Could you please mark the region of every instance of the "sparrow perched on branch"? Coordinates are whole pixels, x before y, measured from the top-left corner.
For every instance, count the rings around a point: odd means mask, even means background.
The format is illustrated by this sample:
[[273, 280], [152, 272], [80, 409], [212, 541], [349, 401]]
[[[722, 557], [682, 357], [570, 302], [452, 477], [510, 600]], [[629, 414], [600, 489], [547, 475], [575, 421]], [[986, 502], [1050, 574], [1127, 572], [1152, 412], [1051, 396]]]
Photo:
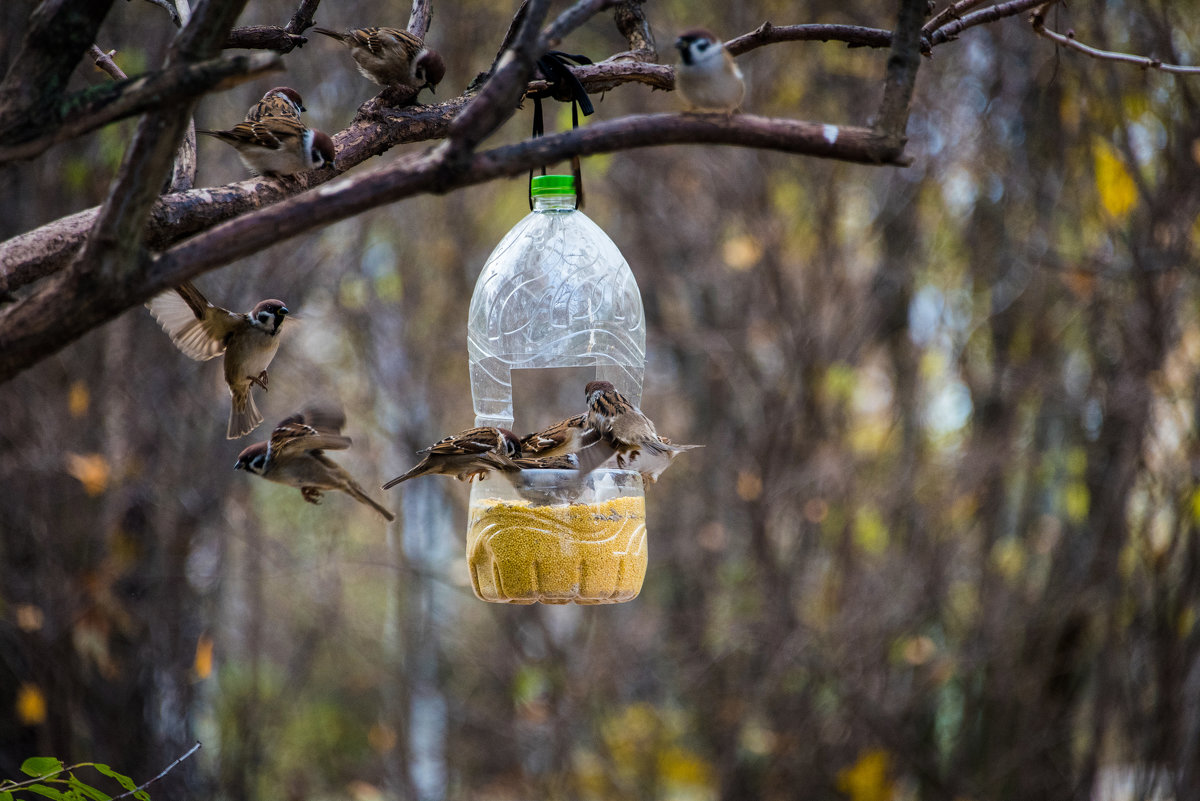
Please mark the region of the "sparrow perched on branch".
[[719, 111], [731, 114], [741, 105], [745, 92], [745, 83], [740, 69], [721, 41], [707, 29], [697, 28], [685, 32], [678, 37], [674, 45], [680, 52], [681, 61], [675, 69], [676, 87], [691, 111]]
[[636, 462], [639, 471], [655, 480], [678, 453], [698, 446], [673, 444], [657, 434], [653, 422], [607, 381], [592, 381], [585, 386], [585, 395], [588, 406], [587, 425], [599, 432], [599, 443], [579, 451], [580, 469], [586, 473], [603, 463], [611, 454], [615, 453], [617, 466], [622, 469]]
[[225, 353], [224, 376], [232, 397], [232, 408], [226, 437], [233, 440], [251, 431], [263, 421], [251, 393], [251, 386], [257, 384], [265, 391], [268, 387], [267, 369], [279, 346], [280, 327], [289, 310], [281, 299], [262, 300], [248, 313], [240, 314], [212, 305], [190, 281], [149, 300], [147, 307], [175, 344], [186, 356], [198, 361], [206, 361]]
[[405, 30], [388, 27], [371, 27], [340, 32], [314, 26], [314, 31], [337, 40], [348, 47], [362, 75], [380, 86], [404, 85], [418, 90], [428, 87], [432, 93], [445, 75], [445, 66], [442, 58], [437, 52], [426, 47], [422, 40]]
[[477, 427], [449, 436], [418, 452], [425, 455], [421, 462], [405, 473], [382, 485], [385, 490], [414, 477], [427, 474], [453, 475], [461, 481], [470, 480], [494, 470], [518, 470], [512, 459], [519, 454], [520, 442], [516, 435], [507, 429], [491, 427]]
[[263, 95], [262, 99], [249, 109], [244, 120], [248, 122], [257, 122], [266, 117], [285, 117], [298, 120], [301, 113], [306, 111], [300, 95], [296, 90], [289, 87], [280, 86], [271, 89]]
[[196, 129], [198, 133], [214, 137], [234, 147], [244, 165], [254, 173], [266, 176], [287, 176], [335, 163], [335, 151], [332, 139], [322, 131], [308, 128], [297, 118], [286, 116], [265, 116], [259, 120], [243, 122], [226, 131], [217, 131]]
[[524, 458], [537, 457], [554, 457], [566, 454], [572, 454], [584, 447], [591, 445], [599, 438], [598, 432], [587, 426], [587, 413], [584, 412], [556, 423], [540, 431], [528, 434], [520, 439], [520, 456]]
[[277, 425], [268, 441], [254, 444], [244, 449], [235, 464], [235, 469], [242, 469], [271, 481], [298, 488], [307, 503], [319, 504], [324, 490], [345, 492], [357, 501], [371, 507], [391, 523], [395, 518], [393, 513], [369, 497], [347, 471], [324, 454], [323, 450], [343, 450], [350, 447], [352, 440], [340, 434], [345, 419], [340, 411], [310, 410], [290, 416]]

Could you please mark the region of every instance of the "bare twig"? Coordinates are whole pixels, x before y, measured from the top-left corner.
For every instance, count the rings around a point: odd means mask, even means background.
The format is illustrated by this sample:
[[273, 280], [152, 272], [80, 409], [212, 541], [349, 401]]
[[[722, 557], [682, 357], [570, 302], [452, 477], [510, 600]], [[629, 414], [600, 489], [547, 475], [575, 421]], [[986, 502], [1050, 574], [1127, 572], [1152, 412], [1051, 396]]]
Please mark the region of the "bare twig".
[[161, 8], [169, 14], [176, 27], [182, 27], [183, 21], [178, 13], [172, 0], [146, 0], [146, 2]]
[[224, 45], [224, 49], [252, 49], [269, 50], [283, 53], [287, 53], [307, 43], [307, 38], [301, 35], [289, 33], [285, 28], [274, 26], [248, 26], [233, 29]]
[[113, 797], [110, 801], [118, 801], [132, 796], [139, 792], [143, 791], [149, 786], [165, 777], [168, 773], [201, 748], [201, 744], [198, 740], [190, 749], [171, 763], [158, 774], [132, 790]]
[[0, 147], [0, 162], [31, 158], [43, 152], [54, 144], [74, 138], [123, 118], [138, 114], [161, 105], [164, 99], [196, 97], [218, 87], [227, 88], [267, 72], [284, 68], [277, 54], [255, 54], [225, 56], [196, 63], [172, 66], [148, 75], [91, 88], [80, 93], [69, 105], [73, 110], [72, 116], [59, 122], [52, 131], [32, 140]]
[[932, 33], [929, 38], [932, 47], [955, 39], [959, 33], [967, 29], [978, 25], [991, 23], [1007, 17], [1015, 16], [1036, 6], [1043, 4], [1046, 0], [1011, 0], [970, 13], [943, 26]]
[[93, 59], [96, 66], [115, 80], [124, 80], [129, 78], [115, 62], [112, 57], [116, 50], [106, 52], [102, 51], [97, 45], [93, 44], [90, 49], [89, 53]]
[[1038, 8], [1030, 17], [1031, 24], [1035, 33], [1062, 46], [1100, 60], [1131, 64], [1147, 69], [1153, 69], [1173, 74], [1192, 75], [1200, 75], [1200, 67], [1164, 63], [1156, 58], [1105, 50], [1090, 46], [1075, 39], [1074, 31], [1068, 30], [1065, 34], [1056, 32], [1045, 27], [1044, 22], [1045, 8]]
[[961, 18], [964, 13], [981, 4], [987, 0], [958, 0], [949, 4], [926, 23], [922, 29], [922, 33], [928, 35], [950, 21]]

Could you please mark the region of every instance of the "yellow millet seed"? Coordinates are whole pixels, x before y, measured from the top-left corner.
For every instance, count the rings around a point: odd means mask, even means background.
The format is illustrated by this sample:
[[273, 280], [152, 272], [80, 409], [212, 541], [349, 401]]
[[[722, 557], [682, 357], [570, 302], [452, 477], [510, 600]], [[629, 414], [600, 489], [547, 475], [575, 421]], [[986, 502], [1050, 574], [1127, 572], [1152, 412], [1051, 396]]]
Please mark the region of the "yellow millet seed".
[[537, 602], [590, 604], [623, 602], [635, 598], [641, 589], [647, 564], [644, 497], [621, 497], [597, 503], [543, 506], [534, 506], [524, 501], [483, 500], [472, 505], [466, 547], [468, 564], [476, 596], [487, 601], [526, 604]]

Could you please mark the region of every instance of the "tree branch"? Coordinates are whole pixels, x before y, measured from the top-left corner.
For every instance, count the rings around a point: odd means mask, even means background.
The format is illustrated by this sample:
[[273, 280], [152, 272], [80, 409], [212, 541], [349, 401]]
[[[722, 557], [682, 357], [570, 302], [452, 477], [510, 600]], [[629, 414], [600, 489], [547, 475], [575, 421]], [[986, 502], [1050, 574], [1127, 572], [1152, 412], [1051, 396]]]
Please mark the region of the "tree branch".
[[930, 37], [930, 46], [936, 46], [955, 39], [959, 33], [974, 26], [995, 22], [1006, 17], [1014, 16], [1044, 3], [1046, 0], [1010, 0], [1003, 3], [973, 12], [953, 21], [934, 31]]
[[987, 0], [958, 0], [948, 5], [925, 24], [922, 29], [922, 33], [928, 35], [950, 21], [960, 19], [963, 13], [981, 4]]
[[224, 49], [246, 49], [269, 50], [281, 53], [287, 53], [307, 43], [307, 38], [301, 35], [289, 33], [285, 28], [275, 26], [248, 26], [232, 29], [224, 45]]
[[128, 77], [120, 67], [115, 62], [111, 56], [117, 51], [113, 50], [106, 53], [99, 48], [96, 44], [92, 44], [88, 54], [92, 57], [97, 68], [109, 75], [114, 80], [126, 80]]
[[1173, 74], [1200, 75], [1200, 67], [1168, 64], [1156, 58], [1135, 55], [1105, 50], [1090, 46], [1075, 39], [1074, 31], [1068, 30], [1065, 35], [1046, 28], [1044, 24], [1045, 11], [1051, 4], [1045, 4], [1030, 15], [1030, 21], [1035, 33], [1062, 46], [1099, 60], [1131, 64], [1147, 69], [1154, 69]]
[[[116, 283], [128, 278], [138, 262], [137, 255], [142, 248], [142, 230], [190, 121], [194, 100], [189, 98], [167, 103], [146, 113], [142, 119], [81, 254], [70, 270], [100, 283]], [[167, 53], [167, 69], [216, 56], [246, 0], [210, 0], [198, 8], [173, 42]]]
[[614, 20], [619, 32], [624, 36], [629, 44], [629, 51], [623, 55], [636, 57], [639, 61], [658, 62], [658, 53], [652, 29], [643, 11], [643, 0], [624, 0], [619, 3], [614, 11]]
[[297, 35], [302, 34], [314, 24], [313, 21], [315, 14], [321, 0], [301, 0], [296, 11], [291, 18], [285, 28], [288, 33]]
[[59, 100], [64, 92], [69, 78], [81, 56], [95, 42], [95, 35], [114, 0], [97, 0], [80, 4], [71, 0], [46, 0], [35, 9], [30, 19], [30, 26], [0, 86], [0, 143], [8, 144], [39, 136], [59, 109]]
[[785, 26], [777, 26], [765, 21], [758, 29], [726, 42], [726, 48], [735, 56], [768, 44], [789, 41], [842, 41], [853, 47], [887, 48], [891, 46], [893, 37], [892, 32], [887, 30], [851, 25], [829, 24], [805, 24]]
[[875, 129], [897, 141], [901, 145], [906, 140], [905, 132], [920, 59], [921, 26], [925, 16], [926, 0], [901, 0], [898, 20], [887, 65], [884, 91]]
[[[282, 61], [275, 54], [249, 54], [220, 57], [196, 63], [177, 65], [136, 78], [120, 80], [90, 88], [69, 98], [70, 115], [60, 121], [54, 129], [35, 140], [0, 147], [0, 163], [35, 157], [56, 144], [80, 136], [116, 121], [160, 106], [165, 100], [195, 97], [213, 90], [228, 88], [267, 72], [283, 70]], [[109, 64], [123, 75], [108, 56], [101, 53], [96, 63], [105, 67]]]
[[432, 14], [431, 0], [413, 0], [413, 4], [406, 30], [423, 40], [426, 36], [430, 25]]

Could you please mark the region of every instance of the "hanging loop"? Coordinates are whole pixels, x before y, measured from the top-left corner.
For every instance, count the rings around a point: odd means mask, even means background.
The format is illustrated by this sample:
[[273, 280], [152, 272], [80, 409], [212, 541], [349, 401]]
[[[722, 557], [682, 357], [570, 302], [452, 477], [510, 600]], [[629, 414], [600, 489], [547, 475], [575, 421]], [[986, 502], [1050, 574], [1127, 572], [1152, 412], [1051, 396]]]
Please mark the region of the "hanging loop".
[[[544, 115], [541, 101], [545, 98], [571, 103], [572, 113], [572, 129], [577, 128], [580, 110], [585, 117], [594, 113], [594, 107], [586, 90], [578, 79], [571, 71], [569, 62], [579, 65], [592, 64], [591, 60], [581, 54], [570, 54], [559, 51], [549, 51], [537, 60], [537, 66], [549, 84], [547, 88], [529, 95], [534, 101], [532, 137], [536, 138], [544, 135]], [[577, 198], [576, 207], [581, 209], [585, 203], [579, 155], [571, 156]], [[529, 208], [533, 209], [532, 182], [535, 170], [531, 168], [529, 175]], [[546, 175], [546, 168], [544, 164], [541, 168], [541, 174]]]

